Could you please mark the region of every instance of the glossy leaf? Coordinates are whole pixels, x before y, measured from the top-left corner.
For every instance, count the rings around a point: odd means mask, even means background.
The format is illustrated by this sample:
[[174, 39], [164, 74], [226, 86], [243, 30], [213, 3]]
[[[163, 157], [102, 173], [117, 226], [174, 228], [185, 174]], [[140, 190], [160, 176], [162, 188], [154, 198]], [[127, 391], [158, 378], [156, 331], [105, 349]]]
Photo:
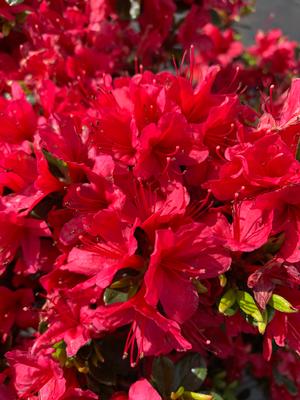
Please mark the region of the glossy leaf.
[[249, 315], [253, 318], [258, 322], [262, 322], [263, 321], [263, 317], [258, 307], [255, 302], [254, 298], [247, 292], [243, 291], [238, 291], [237, 294], [237, 301], [241, 310], [247, 315]]
[[172, 391], [176, 390], [173, 383], [174, 379], [175, 367], [173, 362], [169, 358], [165, 357], [159, 357], [154, 360], [152, 370], [152, 380], [161, 395], [165, 396], [169, 396]]
[[104, 292], [103, 298], [104, 302], [106, 305], [115, 303], [119, 303], [124, 302], [128, 300], [128, 294], [123, 292], [119, 291], [109, 288], [107, 288]]
[[289, 313], [293, 313], [298, 312], [298, 310], [294, 308], [290, 302], [283, 297], [279, 295], [275, 294], [273, 294], [268, 304], [276, 310], [282, 312]]
[[186, 390], [191, 391], [198, 390], [206, 378], [207, 374], [207, 370], [205, 362], [203, 358], [198, 354], [192, 354], [185, 357], [178, 362], [175, 367], [174, 385], [176, 386], [176, 389], [182, 385]]
[[263, 320], [258, 322], [257, 327], [258, 325], [258, 329], [261, 334], [264, 334], [265, 331], [268, 323], [268, 310], [266, 309], [262, 312]]
[[24, 2], [24, 0], [5, 0], [7, 4], [11, 5], [9, 6], [14, 6], [20, 4]]
[[224, 313], [227, 310], [233, 306], [236, 301], [237, 295], [236, 297], [236, 292], [235, 290], [231, 288], [232, 289], [227, 290], [223, 296], [221, 297], [218, 308], [220, 313]]

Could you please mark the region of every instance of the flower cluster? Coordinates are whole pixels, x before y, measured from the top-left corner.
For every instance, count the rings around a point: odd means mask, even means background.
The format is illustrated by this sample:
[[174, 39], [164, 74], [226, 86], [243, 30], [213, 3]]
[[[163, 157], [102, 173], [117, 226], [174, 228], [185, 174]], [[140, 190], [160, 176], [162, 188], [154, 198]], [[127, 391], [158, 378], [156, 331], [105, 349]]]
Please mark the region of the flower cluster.
[[[33, 1], [0, 2], [2, 30], [0, 121], [0, 339], [1, 343], [0, 398], [7, 400], [147, 400], [223, 400], [239, 398], [237, 382], [253, 382], [273, 400], [293, 400], [299, 395], [300, 313], [299, 289], [300, 279], [300, 80], [295, 78], [287, 92], [285, 85], [268, 87], [269, 95], [256, 94], [256, 108], [251, 108], [251, 93], [240, 90], [239, 83], [244, 84], [253, 71], [263, 71], [275, 83], [280, 74], [294, 73], [297, 68], [294, 43], [282, 41], [277, 31], [266, 35], [258, 33], [257, 44], [244, 53], [243, 47], [227, 24], [245, 4], [241, 1], [152, 1]], [[137, 66], [135, 75], [115, 76], [137, 58], [157, 70], [170, 54], [173, 41], [189, 51], [189, 63], [174, 64], [176, 71], [152, 72]], [[212, 11], [223, 19], [223, 31], [212, 24]], [[175, 28], [176, 15], [184, 15]], [[156, 51], [164, 48], [158, 60]]]
[[187, 0], [66, 0], [59, 1], [54, 0], [0, 0], [0, 27], [2, 31], [1, 39], [4, 51], [0, 53], [0, 63], [6, 73], [4, 78], [11, 77], [30, 80], [34, 83], [36, 79], [50, 79], [62, 86], [84, 76], [90, 77], [101, 76], [102, 72], [115, 74], [133, 72], [135, 64], [142, 64], [156, 69], [172, 60], [173, 54], [181, 58], [183, 50], [194, 44], [203, 48], [209, 46], [211, 34], [209, 24], [216, 18], [222, 26], [226, 26], [237, 17], [239, 11], [247, 9], [247, 2], [243, 0], [207, 0], [203, 1]]

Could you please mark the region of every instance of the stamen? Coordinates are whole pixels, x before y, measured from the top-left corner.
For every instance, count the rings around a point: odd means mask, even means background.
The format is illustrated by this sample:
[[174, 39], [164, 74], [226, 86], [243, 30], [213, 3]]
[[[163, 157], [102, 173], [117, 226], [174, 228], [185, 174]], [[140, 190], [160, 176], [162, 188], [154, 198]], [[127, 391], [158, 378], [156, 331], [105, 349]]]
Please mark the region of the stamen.
[[101, 243], [96, 243], [90, 238], [86, 236], [80, 234], [79, 239], [86, 247], [86, 249], [92, 252], [107, 256], [111, 258], [115, 258], [118, 259], [122, 254], [122, 250], [120, 246], [111, 242]]
[[[124, 349], [123, 355], [123, 359], [127, 358], [129, 353], [130, 359], [130, 364], [133, 369], [136, 365], [137, 365], [138, 361], [144, 357], [143, 347], [144, 339], [145, 323], [146, 323], [145, 319], [142, 319], [141, 323], [140, 330], [141, 341], [139, 346], [137, 346], [136, 342], [136, 335], [138, 327], [138, 323], [134, 320], [131, 325], [130, 329], [128, 333]], [[136, 357], [134, 357], [135, 349], [137, 347], [137, 350]]]
[[[189, 335], [198, 343], [201, 342], [204, 346], [205, 347], [209, 346], [212, 344], [210, 339], [207, 338], [204, 333], [203, 334], [204, 329], [199, 329], [199, 328], [196, 323], [192, 320], [188, 320], [188, 325], [190, 325], [188, 328]], [[209, 350], [213, 352], [215, 352], [210, 348]]]
[[171, 157], [166, 157], [166, 165], [161, 174], [164, 175], [166, 172], [166, 175], [169, 168], [170, 164], [172, 160], [171, 161]]
[[269, 92], [269, 112], [273, 115], [274, 115], [274, 111], [273, 94], [275, 86], [273, 83], [270, 87]]
[[187, 54], [187, 50], [185, 50], [183, 54], [182, 59], [180, 64], [180, 68], [179, 69], [180, 75], [182, 75], [182, 70], [185, 60]]
[[175, 72], [176, 70], [176, 74], [177, 78], [179, 76], [179, 72], [176, 60], [174, 54], [172, 56], [172, 61], [174, 66]]
[[82, 187], [78, 186], [76, 189], [76, 192], [79, 199], [83, 201], [82, 205], [86, 204], [88, 206], [80, 209], [90, 209], [90, 207], [94, 207], [93, 208], [97, 207], [97, 211], [100, 208], [106, 208], [107, 206], [107, 201], [103, 199], [99, 198], [95, 199], [96, 198], [91, 198], [86, 195], [85, 196], [82, 192]]
[[223, 161], [227, 162], [226, 158], [225, 158], [223, 154], [222, 156], [221, 150], [221, 146], [219, 145], [217, 145], [215, 149], [215, 151], [219, 158]]
[[194, 67], [194, 63], [195, 59], [194, 54], [194, 45], [191, 45], [190, 48], [190, 76], [189, 80], [190, 78], [190, 80], [191, 85], [193, 83]]
[[240, 224], [240, 208], [238, 203], [239, 193], [236, 192], [234, 195], [233, 212], [233, 228], [234, 238], [238, 243], [240, 240], [241, 229]]
[[134, 58], [134, 63], [135, 75], [137, 75], [139, 71], [138, 68], [138, 58], [136, 55]]
[[220, 92], [225, 93], [231, 92], [233, 90], [237, 92], [241, 86], [241, 81], [239, 84], [237, 89], [233, 89], [232, 87], [234, 86], [236, 80], [237, 80], [239, 72], [240, 72], [240, 67], [238, 66], [235, 67], [234, 73], [229, 83], [225, 85], [224, 86]]
[[186, 211], [186, 215], [195, 219], [202, 213], [204, 209], [208, 208], [211, 204], [210, 197], [212, 192], [211, 189], [208, 189], [205, 198], [199, 201], [195, 202], [189, 204]]

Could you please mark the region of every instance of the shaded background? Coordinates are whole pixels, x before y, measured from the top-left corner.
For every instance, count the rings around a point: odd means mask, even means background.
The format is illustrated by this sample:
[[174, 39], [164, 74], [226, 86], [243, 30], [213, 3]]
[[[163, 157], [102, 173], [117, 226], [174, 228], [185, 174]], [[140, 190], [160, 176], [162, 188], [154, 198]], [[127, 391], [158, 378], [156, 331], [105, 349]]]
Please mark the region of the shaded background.
[[286, 35], [291, 39], [300, 41], [300, 0], [256, 0], [256, 12], [253, 14], [242, 19], [241, 23], [237, 24], [243, 36], [244, 42], [248, 44], [253, 42], [256, 29], [268, 30], [276, 28], [280, 28], [283, 32]]

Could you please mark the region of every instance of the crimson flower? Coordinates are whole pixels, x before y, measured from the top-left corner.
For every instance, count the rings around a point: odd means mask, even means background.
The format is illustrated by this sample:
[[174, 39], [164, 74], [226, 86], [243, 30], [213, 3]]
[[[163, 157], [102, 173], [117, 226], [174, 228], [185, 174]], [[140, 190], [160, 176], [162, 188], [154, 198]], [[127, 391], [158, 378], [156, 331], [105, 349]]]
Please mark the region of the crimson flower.
[[[160, 314], [157, 310], [146, 303], [144, 299], [143, 290], [124, 303], [117, 303], [105, 306], [100, 306], [95, 310], [86, 310], [87, 319], [90, 319], [94, 331], [96, 335], [102, 334], [105, 332], [114, 330], [119, 327], [130, 324], [130, 328], [124, 350], [124, 357], [129, 354], [131, 366], [135, 366], [137, 361], [144, 356], [166, 354], [172, 350], [183, 351], [190, 349], [191, 347], [190, 343], [181, 335], [179, 326], [176, 322], [166, 318]], [[137, 345], [137, 354], [135, 354], [135, 341]]]
[[156, 233], [155, 246], [145, 277], [146, 293], [145, 300], [154, 307], [160, 301], [167, 315], [182, 323], [182, 322], [191, 317], [196, 310], [198, 305], [198, 297], [196, 289], [191, 280], [193, 278], [211, 278], [219, 275], [226, 271], [230, 266], [231, 260], [228, 254], [217, 240], [213, 236], [209, 228], [202, 224], [198, 223], [194, 223], [183, 227], [174, 233], [171, 229], [159, 230]]

